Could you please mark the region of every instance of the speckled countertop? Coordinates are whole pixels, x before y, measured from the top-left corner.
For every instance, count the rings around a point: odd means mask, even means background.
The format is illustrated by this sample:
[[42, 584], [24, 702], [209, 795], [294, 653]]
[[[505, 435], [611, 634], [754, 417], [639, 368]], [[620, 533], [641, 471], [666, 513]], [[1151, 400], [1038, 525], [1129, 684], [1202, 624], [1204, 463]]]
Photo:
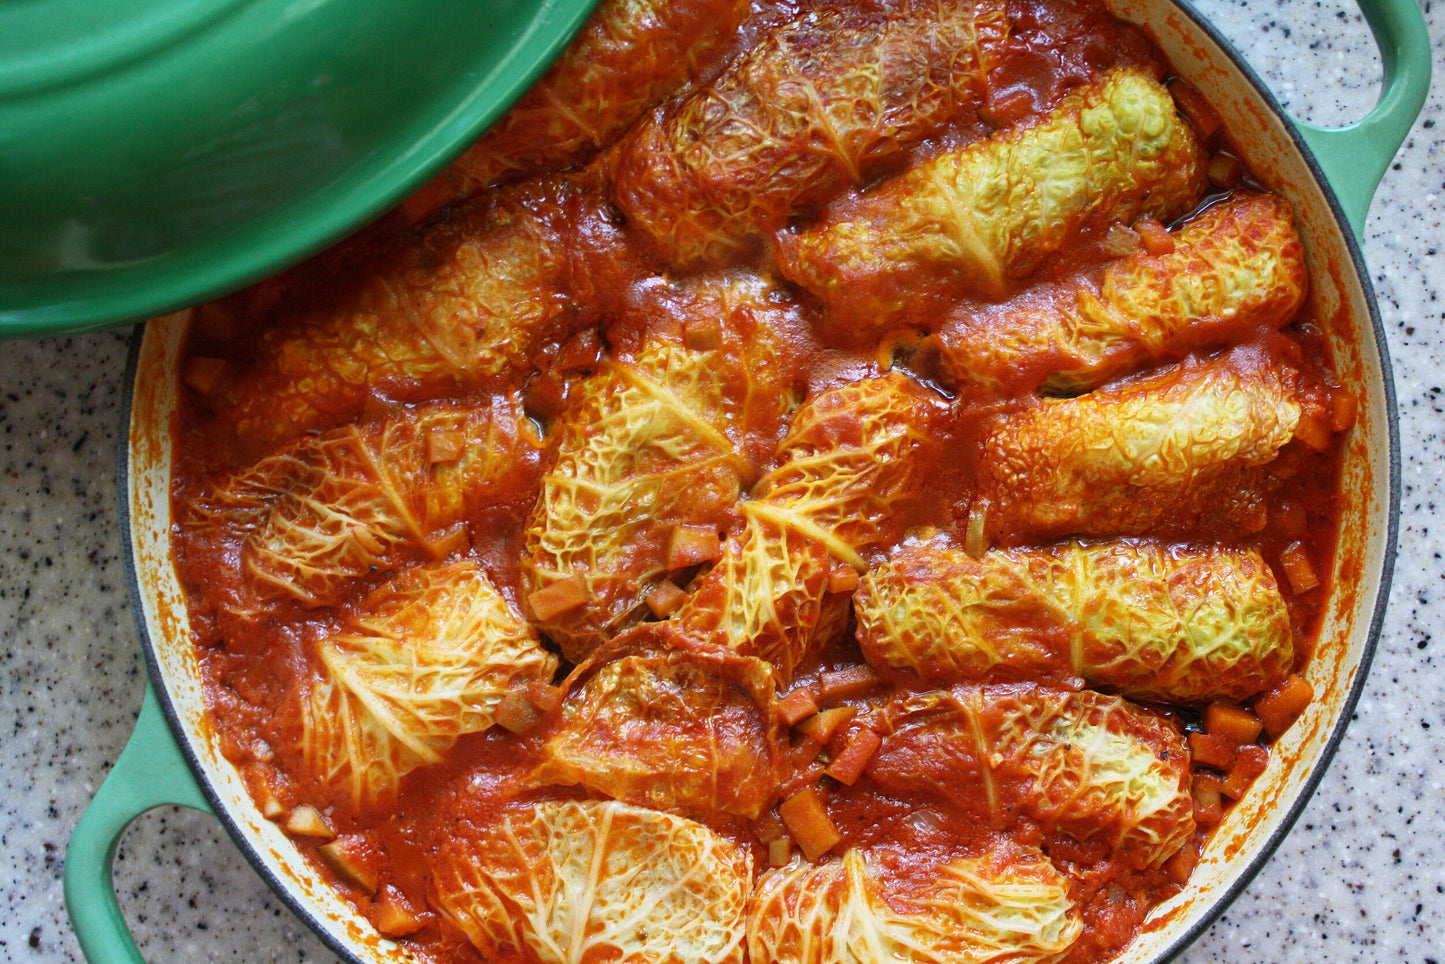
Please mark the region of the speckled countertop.
[[[1248, 890], [1182, 960], [1189, 962], [1445, 962], [1445, 537], [1445, 230], [1445, 129], [1440, 78], [1445, 76], [1445, 5], [1426, 6], [1435, 52], [1436, 89], [1371, 208], [1365, 247], [1391, 349], [1401, 413], [1404, 481], [1399, 553], [1385, 632], [1357, 715], [1327, 777], [1284, 845]], [[131, 731], [145, 683], [120, 555], [114, 471], [128, 330], [70, 338], [0, 345], [0, 961], [42, 964], [80, 960], [62, 904], [60, 866], [69, 833]], [[269, 893], [212, 819], [167, 807], [140, 818], [123, 837], [114, 874], [123, 909], [150, 961], [330, 961], [334, 959]], [[1379, 70], [1367, 29], [1354, 7], [1327, 0], [1208, 0], [1199, 4], [1254, 63], [1288, 108], [1315, 124], [1337, 124], [1361, 116], [1373, 101]]]

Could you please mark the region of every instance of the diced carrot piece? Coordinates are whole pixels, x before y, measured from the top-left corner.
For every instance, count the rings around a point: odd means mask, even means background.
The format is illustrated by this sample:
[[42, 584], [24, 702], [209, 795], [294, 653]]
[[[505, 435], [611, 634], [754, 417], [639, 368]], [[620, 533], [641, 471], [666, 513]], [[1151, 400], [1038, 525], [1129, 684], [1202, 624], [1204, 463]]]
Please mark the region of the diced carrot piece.
[[1327, 423], [1310, 412], [1303, 412], [1300, 417], [1295, 430], [1294, 437], [1299, 439], [1313, 451], [1322, 453], [1328, 450], [1332, 441], [1332, 434]]
[[1256, 744], [1240, 748], [1235, 764], [1224, 778], [1221, 791], [1230, 798], [1238, 800], [1258, 776], [1265, 772], [1268, 766], [1269, 752], [1267, 748]]
[[849, 706], [840, 706], [821, 711], [795, 725], [795, 729], [810, 742], [821, 746], [827, 742], [837, 730], [854, 717], [857, 712], [856, 708]]
[[1143, 248], [1149, 255], [1158, 256], [1170, 254], [1175, 250], [1175, 240], [1172, 234], [1159, 222], [1151, 218], [1145, 218], [1136, 223], [1134, 227], [1140, 238]]
[[1206, 827], [1214, 826], [1223, 820], [1222, 776], [1210, 773], [1196, 773], [1193, 778], [1191, 790], [1196, 824]]
[[694, 351], [710, 351], [718, 349], [722, 344], [722, 334], [719, 320], [714, 316], [690, 319], [684, 326], [683, 336], [686, 347]]
[[379, 885], [380, 873], [375, 864], [375, 858], [366, 839], [359, 835], [345, 835], [319, 846], [318, 851], [330, 867], [345, 881], [359, 887], [369, 893], [374, 893]]
[[1206, 707], [1204, 714], [1204, 725], [1208, 734], [1230, 742], [1237, 746], [1254, 743], [1259, 737], [1263, 724], [1253, 713], [1232, 704], [1216, 702]]
[[1234, 765], [1238, 750], [1238, 744], [1207, 733], [1191, 733], [1188, 738], [1191, 757], [1195, 763], [1211, 767], [1226, 772]]
[[336, 834], [323, 814], [313, 806], [304, 804], [292, 809], [288, 815], [284, 826], [287, 831], [296, 835], [321, 838], [331, 838]]
[[537, 620], [549, 621], [564, 613], [587, 603], [591, 597], [581, 574], [575, 573], [531, 593], [526, 599]]
[[718, 533], [714, 528], [692, 526], [674, 526], [666, 550], [664, 564], [668, 570], [677, 570], [696, 565], [702, 562], [717, 560], [721, 554], [721, 545]]
[[561, 688], [539, 680], [535, 680], [528, 683], [526, 689], [528, 698], [538, 710], [544, 713], [550, 713], [559, 708], [566, 692]]
[[189, 360], [186, 365], [183, 380], [186, 385], [202, 395], [209, 395], [227, 364], [223, 359], [204, 357], [197, 357]]
[[671, 615], [681, 608], [687, 597], [687, 592], [669, 579], [664, 579], [645, 597], [645, 601], [652, 613], [659, 618], [665, 618]]
[[380, 892], [372, 904], [367, 916], [371, 922], [381, 934], [391, 937], [404, 937], [415, 933], [427, 924], [428, 915], [417, 911], [398, 889], [389, 884], [381, 888]]
[[1277, 739], [1285, 733], [1314, 698], [1313, 686], [1300, 676], [1291, 674], [1277, 686], [1256, 698], [1252, 709], [1262, 722], [1265, 730], [1272, 739]]
[[467, 443], [466, 434], [459, 430], [450, 429], [446, 430], [438, 429], [427, 432], [426, 440], [426, 453], [429, 462], [433, 464], [459, 460], [465, 452]]
[[1337, 388], [1332, 391], [1331, 396], [1330, 429], [1337, 433], [1346, 431], [1354, 426], [1358, 417], [1358, 399], [1355, 394], [1344, 389]]
[[850, 698], [869, 692], [879, 684], [879, 676], [870, 666], [859, 664], [835, 671], [822, 674], [815, 698], [820, 702]]
[[799, 791], [780, 804], [779, 811], [791, 834], [808, 860], [815, 861], [841, 842], [841, 836], [829, 815], [816, 787], [808, 787]]
[[1319, 578], [1306, 550], [1301, 542], [1295, 541], [1290, 544], [1281, 552], [1280, 563], [1292, 590], [1297, 594], [1311, 590], [1319, 585]]
[[791, 727], [796, 725], [801, 721], [817, 713], [818, 707], [811, 693], [804, 689], [796, 689], [789, 693], [778, 704], [779, 710], [787, 724]]
[[1222, 122], [1218, 115], [1199, 92], [1185, 81], [1177, 79], [1169, 83], [1169, 89], [1179, 109], [1197, 133], [1201, 141], [1208, 141], [1223, 127]]
[[843, 784], [851, 786], [860, 778], [864, 769], [881, 745], [881, 739], [877, 733], [865, 728], [855, 733], [845, 749], [832, 762], [826, 770], [827, 775]]
[[829, 573], [828, 592], [833, 593], [850, 593], [857, 589], [859, 581], [859, 572], [852, 566], [845, 563], [834, 564]]
[[1181, 886], [1186, 883], [1197, 865], [1200, 857], [1199, 850], [1193, 841], [1189, 841], [1171, 856], [1166, 862], [1163, 868], [1167, 877], [1174, 883]]
[[1211, 159], [1207, 168], [1207, 176], [1212, 183], [1221, 187], [1233, 189], [1243, 180], [1243, 170], [1241, 162], [1235, 157], [1223, 152], [1217, 152]]
[[513, 691], [508, 693], [499, 701], [495, 715], [496, 723], [511, 732], [518, 734], [526, 733], [535, 727], [540, 721], [542, 714], [523, 691]]
[[783, 835], [769, 842], [768, 858], [770, 867], [781, 867], [786, 865], [791, 858], [792, 846], [792, 841], [790, 837]]

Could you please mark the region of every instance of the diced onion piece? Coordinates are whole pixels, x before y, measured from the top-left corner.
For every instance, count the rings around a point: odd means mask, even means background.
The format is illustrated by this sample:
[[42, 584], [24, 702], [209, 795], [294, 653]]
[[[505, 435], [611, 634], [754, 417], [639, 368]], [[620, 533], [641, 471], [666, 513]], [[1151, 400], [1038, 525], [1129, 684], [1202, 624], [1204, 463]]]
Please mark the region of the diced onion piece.
[[1314, 695], [1312, 686], [1300, 676], [1292, 674], [1272, 689], [1257, 698], [1253, 705], [1254, 712], [1260, 718], [1265, 730], [1273, 740], [1282, 736], [1311, 702]]
[[879, 684], [879, 678], [876, 672], [869, 666], [861, 664], [822, 674], [815, 698], [820, 702], [845, 699], [862, 695], [874, 689]]
[[785, 835], [772, 840], [768, 846], [768, 857], [769, 865], [773, 867], [783, 867], [790, 861], [792, 852], [792, 839]]
[[1170, 881], [1178, 885], [1185, 885], [1198, 863], [1200, 855], [1197, 846], [1191, 840], [1178, 850], [1165, 863], [1163, 868]]
[[204, 357], [196, 357], [189, 360], [186, 365], [183, 380], [186, 385], [203, 395], [209, 395], [215, 386], [216, 382], [226, 365], [223, 359]]
[[808, 787], [791, 796], [779, 806], [779, 811], [790, 832], [808, 860], [815, 861], [841, 842], [841, 836], [830, 817], [816, 788]]
[[1238, 746], [1254, 743], [1258, 738], [1262, 729], [1262, 723], [1253, 713], [1229, 703], [1215, 702], [1206, 707], [1204, 714], [1204, 723], [1207, 733]]
[[527, 598], [536, 619], [543, 622], [551, 621], [562, 614], [585, 604], [591, 599], [581, 574], [575, 574], [556, 581], [531, 593]]
[[372, 903], [367, 915], [370, 921], [382, 935], [390, 937], [404, 937], [415, 933], [427, 924], [427, 917], [413, 908], [402, 893], [393, 886], [388, 885], [382, 888], [376, 899]]
[[529, 699], [538, 709], [544, 713], [552, 712], [559, 708], [566, 694], [564, 689], [543, 681], [534, 680], [527, 684], [527, 694]]
[[667, 546], [664, 563], [666, 568], [670, 570], [683, 569], [704, 562], [717, 560], [721, 555], [721, 544], [717, 531], [711, 528], [694, 526], [674, 526]]
[[851, 786], [860, 778], [864, 769], [881, 745], [881, 738], [871, 729], [862, 729], [855, 734], [841, 754], [835, 758], [825, 772], [829, 776], [843, 784]]
[[323, 814], [313, 806], [304, 804], [292, 809], [286, 819], [284, 826], [287, 831], [296, 835], [321, 838], [330, 838], [335, 836], [335, 832]]
[[1112, 258], [1125, 258], [1138, 252], [1141, 247], [1141, 237], [1133, 228], [1117, 222], [1110, 224], [1107, 230], [1101, 247], [1104, 254]]
[[808, 741], [819, 746], [825, 744], [839, 728], [853, 718], [857, 712], [856, 708], [849, 706], [840, 706], [821, 711], [797, 724], [796, 728]]
[[778, 708], [784, 720], [790, 727], [795, 726], [801, 721], [817, 713], [818, 707], [811, 693], [804, 689], [798, 689], [789, 693], [779, 701]]
[[1268, 766], [1269, 752], [1267, 748], [1257, 745], [1241, 747], [1237, 759], [1230, 771], [1223, 780], [1222, 792], [1233, 799], [1239, 799], [1258, 776], [1264, 773]]
[[345, 881], [359, 887], [369, 893], [375, 893], [379, 885], [380, 875], [367, 842], [364, 838], [358, 835], [345, 835], [319, 846], [318, 851], [332, 870]]
[[965, 529], [964, 550], [968, 555], [976, 559], [981, 558], [988, 549], [988, 541], [986, 532], [987, 516], [987, 503], [983, 500], [975, 500], [970, 507]]
[[1191, 758], [1194, 762], [1226, 772], [1234, 765], [1238, 751], [1238, 744], [1207, 733], [1190, 733], [1189, 738], [1189, 746]]
[[1207, 773], [1199, 773], [1194, 775], [1192, 783], [1192, 793], [1194, 817], [1196, 824], [1205, 828], [1216, 826], [1223, 818], [1223, 799], [1222, 794], [1223, 778], [1217, 774]]
[[990, 90], [986, 102], [978, 111], [979, 117], [995, 127], [1008, 127], [1027, 116], [1033, 110], [1034, 104], [1033, 98], [1027, 88], [1019, 86], [1006, 89], [1002, 91]]
[[645, 597], [645, 601], [650, 611], [660, 619], [669, 617], [679, 609], [687, 599], [687, 592], [669, 579], [664, 579]]
[[1333, 389], [1331, 396], [1330, 429], [1337, 433], [1346, 431], [1354, 426], [1358, 417], [1358, 399], [1355, 394], [1344, 389]]
[[530, 731], [540, 722], [541, 713], [523, 691], [514, 691], [505, 695], [498, 704], [495, 716], [496, 723], [513, 733], [522, 734]]
[[1201, 141], [1209, 141], [1222, 127], [1222, 121], [1200, 92], [1183, 80], [1175, 79], [1169, 83], [1169, 89], [1180, 111], [1194, 129]]
[[1273, 507], [1269, 511], [1269, 527], [1278, 534], [1290, 538], [1297, 538], [1305, 534], [1308, 528], [1308, 514], [1302, 506], [1291, 503], [1287, 503]]
[[1136, 223], [1134, 227], [1140, 238], [1143, 248], [1147, 254], [1154, 256], [1168, 255], [1175, 251], [1175, 240], [1172, 234], [1157, 220], [1150, 218], [1145, 218]]
[[1235, 157], [1222, 151], [1213, 155], [1207, 167], [1207, 176], [1212, 183], [1218, 186], [1231, 189], [1237, 186], [1243, 180], [1243, 171], [1241, 162]]
[[1297, 541], [1292, 543], [1281, 552], [1280, 563], [1293, 591], [1297, 594], [1313, 589], [1319, 585], [1319, 578], [1306, 550], [1301, 542]]

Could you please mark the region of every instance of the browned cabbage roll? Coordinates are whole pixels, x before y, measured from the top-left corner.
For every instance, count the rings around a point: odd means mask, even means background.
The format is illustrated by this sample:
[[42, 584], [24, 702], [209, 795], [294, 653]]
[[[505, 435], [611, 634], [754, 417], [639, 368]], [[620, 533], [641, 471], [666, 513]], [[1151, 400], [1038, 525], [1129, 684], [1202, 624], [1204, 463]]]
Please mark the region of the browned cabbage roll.
[[961, 551], [936, 546], [909, 546], [863, 576], [854, 599], [858, 639], [870, 664], [907, 670], [937, 682], [1044, 675], [1063, 679], [1072, 674], [1132, 698], [1182, 703], [1200, 703], [1220, 699], [1242, 702], [1281, 681], [1293, 667], [1293, 638], [1289, 617], [1275, 577], [1258, 553], [1249, 549], [1176, 547], [1140, 541], [1087, 545], [1072, 543], [1041, 549], [994, 550], [976, 559]]
[[552, 801], [510, 808], [489, 825], [452, 824], [436, 847], [428, 902], [447, 918], [487, 961], [577, 962], [743, 964], [746, 904], [752, 881], [752, 861], [748, 851], [693, 820], [609, 801]]
[[345, 610], [339, 631], [320, 634], [313, 642], [320, 673], [304, 684], [300, 695], [304, 765], [319, 782], [339, 789], [356, 808], [394, 800], [402, 778], [419, 767], [442, 761], [462, 735], [484, 731], [494, 725], [503, 698], [530, 683], [550, 684], [558, 658], [541, 645], [534, 630], [504, 598], [477, 564], [468, 561], [419, 567], [404, 572]]
[[749, 250], [760, 238], [779, 228], [799, 205], [818, 202], [845, 185], [861, 186], [873, 168], [899, 157], [909, 145], [942, 131], [951, 120], [982, 101], [987, 71], [1008, 33], [1006, 5], [998, 0], [906, 0], [891, 11], [860, 11], [825, 5], [776, 28], [716, 80], [669, 111], [644, 121], [619, 144], [613, 159], [613, 196], [633, 226], [654, 242], [658, 253], [676, 268], [724, 262]]
[[769, 661], [784, 682], [838, 623], [828, 605], [830, 572], [836, 564], [865, 568], [860, 552], [890, 534], [894, 513], [918, 489], [919, 452], [931, 443], [930, 436], [942, 410], [940, 400], [901, 374], [888, 374], [822, 392], [801, 406], [779, 451], [780, 465], [758, 482], [752, 499], [742, 504], [745, 526], [727, 540], [721, 560], [700, 580], [693, 595], [671, 619], [683, 633], [714, 645]]
[[187, 379], [202, 390], [207, 406], [234, 430], [243, 447], [254, 453], [303, 433], [346, 423], [376, 404], [420, 401], [499, 380], [522, 381], [539, 349], [596, 319], [591, 248], [609, 235], [578, 228], [599, 218], [599, 202], [568, 180], [550, 179], [487, 195], [420, 233], [400, 249], [377, 257], [341, 291], [312, 288], [308, 296], [282, 301], [273, 318], [241, 319], [241, 326], [265, 327], [246, 361], [227, 362], [203, 380]]
[[1297, 372], [1249, 346], [1202, 363], [1192, 359], [1163, 372], [1068, 400], [1045, 400], [1036, 407], [1002, 418], [984, 443], [978, 471], [978, 493], [971, 512], [982, 515], [984, 532], [999, 544], [1016, 544], [1027, 539], [1077, 535], [1117, 536], [1178, 533], [1203, 522], [1243, 525], [1259, 514], [1260, 495], [1250, 478], [1251, 471], [1272, 461], [1294, 434], [1302, 412]]
[[1046, 304], [1026, 307], [975, 326], [967, 325], [942, 333], [944, 369], [952, 383], [997, 389], [1019, 383], [1054, 394], [1085, 392], [1143, 363], [1228, 338], [1252, 327], [1277, 328], [1289, 321], [1304, 301], [1307, 279], [1303, 251], [1287, 201], [1274, 195], [1243, 194], [1211, 206], [1174, 233], [1175, 251], [1158, 256], [1140, 252], [1107, 266], [1098, 290], [1083, 285]]
[[218, 479], [179, 507], [178, 518], [211, 551], [234, 557], [238, 563], [220, 568], [222, 585], [213, 587], [234, 615], [257, 616], [284, 599], [310, 607], [336, 604], [357, 581], [410, 561], [442, 558], [469, 544], [464, 525], [471, 512], [516, 500], [535, 483], [542, 443], [518, 401], [498, 397], [483, 405], [440, 401], [370, 423], [349, 425], [297, 440], [242, 471]]
[[1084, 929], [1069, 892], [1069, 880], [1036, 849], [1003, 844], [982, 855], [959, 855], [941, 864], [923, 887], [906, 885], [913, 873], [899, 879], [852, 848], [840, 859], [816, 865], [796, 856], [790, 864], [765, 872], [759, 880], [748, 910], [749, 961], [773, 964], [878, 964], [885, 961], [907, 961], [922, 964], [962, 964], [966, 962], [1007, 962], [1011, 964], [1058, 964]]
[[771, 670], [762, 660], [723, 652], [668, 648], [651, 625], [642, 627], [580, 668], [557, 718], [547, 726], [541, 761], [531, 776], [536, 784], [580, 785], [597, 794], [656, 809], [710, 816], [725, 814], [756, 818], [774, 804], [781, 779], [782, 754]]
[[779, 234], [781, 269], [788, 278], [819, 297], [837, 328], [854, 331], [877, 331], [934, 310], [944, 295], [1005, 296], [1012, 283], [1031, 274], [1046, 258], [1062, 249], [1084, 227], [1118, 221], [1129, 223], [1145, 215], [1169, 221], [1191, 210], [1205, 186], [1204, 157], [1196, 136], [1176, 112], [1169, 90], [1135, 68], [1122, 68], [1071, 94], [1040, 124], [1007, 132], [938, 156], [890, 180], [858, 201], [845, 200], [800, 234]]
[[649, 108], [685, 85], [729, 45], [749, 6], [747, 0], [703, 0], [681, 4], [669, 0], [604, 0], [561, 57], [535, 86], [485, 135], [446, 170], [405, 203], [406, 211], [417, 220], [454, 200], [466, 197], [509, 176], [560, 169], [609, 144]]
[[883, 713], [889, 729], [866, 773], [886, 792], [903, 796], [922, 795], [936, 799], [963, 818], [1005, 827], [1023, 815], [1037, 822], [1046, 835], [1058, 834], [1099, 847], [1133, 865], [1159, 867], [1194, 835], [1195, 826], [1190, 788], [1189, 756], [1182, 736], [1159, 717], [1118, 697], [1089, 691], [1072, 692], [1028, 684], [1000, 686], [966, 686], [897, 698]]
[[521, 571], [526, 594], [569, 592], [559, 611], [536, 605], [536, 623], [574, 663], [647, 612], [643, 600], [668, 574], [667, 547], [679, 528], [722, 532], [742, 490], [756, 476], [748, 451], [757, 451], [756, 436], [771, 448], [794, 403], [797, 359], [787, 343], [788, 333], [801, 326], [791, 305], [760, 279], [745, 277], [699, 282], [676, 293], [682, 330], [661, 329], [645, 337], [635, 351], [621, 351], [574, 389], [572, 398], [551, 429], [555, 454], [528, 524]]

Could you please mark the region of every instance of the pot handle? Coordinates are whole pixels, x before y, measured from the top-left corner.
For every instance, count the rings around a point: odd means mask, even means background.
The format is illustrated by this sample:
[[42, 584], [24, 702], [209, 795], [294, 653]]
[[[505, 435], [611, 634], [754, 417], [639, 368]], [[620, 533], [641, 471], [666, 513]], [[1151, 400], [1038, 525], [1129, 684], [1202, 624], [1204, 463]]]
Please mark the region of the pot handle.
[[67, 910], [85, 958], [94, 964], [145, 964], [121, 913], [113, 885], [112, 864], [119, 837], [130, 822], [148, 810], [165, 805], [177, 805], [212, 813], [170, 732], [149, 682], [140, 713], [130, 739], [76, 826], [67, 848], [63, 873], [64, 896]]
[[1356, 236], [1361, 239], [1371, 199], [1396, 153], [1421, 110], [1428, 91], [1431, 71], [1431, 48], [1426, 26], [1416, 0], [1358, 0], [1359, 6], [1374, 35], [1383, 66], [1382, 93], [1376, 105], [1360, 122], [1332, 130], [1296, 121], [1305, 140], [1335, 192]]

